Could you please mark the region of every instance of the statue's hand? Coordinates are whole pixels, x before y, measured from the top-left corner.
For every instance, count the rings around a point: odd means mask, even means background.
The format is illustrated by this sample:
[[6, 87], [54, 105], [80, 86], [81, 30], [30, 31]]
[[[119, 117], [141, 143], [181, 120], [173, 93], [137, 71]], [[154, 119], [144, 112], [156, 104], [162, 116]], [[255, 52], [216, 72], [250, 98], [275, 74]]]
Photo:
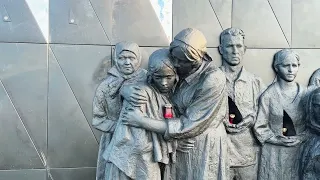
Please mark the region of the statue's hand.
[[135, 127], [139, 128], [143, 128], [143, 115], [138, 109], [134, 108], [132, 108], [128, 109], [124, 113], [123, 112], [121, 117], [120, 117], [123, 124], [126, 125]]
[[177, 150], [183, 152], [188, 152], [189, 150], [194, 148], [194, 146], [195, 140], [191, 138], [187, 138], [189, 139], [182, 139], [178, 140], [178, 146]]
[[290, 147], [295, 146], [301, 143], [301, 141], [299, 137], [297, 136], [291, 136], [289, 137], [281, 137], [281, 141], [282, 141], [284, 146]]
[[250, 128], [253, 123], [254, 115], [253, 117], [250, 113], [248, 116], [244, 117], [242, 121], [240, 123], [236, 124], [236, 128], [243, 129], [247, 129], [249, 126]]
[[297, 137], [293, 136], [289, 137], [283, 136], [275, 136], [266, 141], [272, 144], [284, 146], [290, 147], [295, 146], [299, 144], [300, 144], [301, 141]]
[[238, 133], [242, 131], [243, 129], [242, 128], [238, 128], [237, 125], [238, 124], [234, 124], [227, 122], [225, 124], [226, 129], [228, 133]]
[[147, 95], [143, 93], [139, 86], [130, 85], [129, 86], [125, 86], [122, 88], [121, 89], [120, 93], [122, 97], [126, 100], [132, 105], [136, 107], [141, 105], [142, 104], [146, 104], [147, 102]]

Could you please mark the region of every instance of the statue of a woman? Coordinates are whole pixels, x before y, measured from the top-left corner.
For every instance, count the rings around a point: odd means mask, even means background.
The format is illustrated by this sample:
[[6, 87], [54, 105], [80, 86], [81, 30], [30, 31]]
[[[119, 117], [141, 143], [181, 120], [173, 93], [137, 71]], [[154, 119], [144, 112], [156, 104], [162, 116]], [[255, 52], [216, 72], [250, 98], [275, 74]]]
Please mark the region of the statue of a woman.
[[[117, 124], [111, 141], [104, 154], [104, 158], [112, 163], [109, 170], [109, 174], [106, 174], [105, 180], [112, 180], [116, 179], [121, 180], [131, 179], [144, 180], [162, 180], [160, 167], [163, 167], [163, 179], [170, 179], [168, 178], [170, 168], [165, 167], [175, 160], [176, 141], [169, 142], [165, 141], [162, 135], [143, 129], [124, 125], [120, 118]], [[168, 112], [170, 116], [164, 116], [164, 112], [163, 109], [167, 106], [173, 106], [168, 97], [171, 95], [173, 88], [177, 81], [176, 71], [169, 58], [169, 51], [166, 49], [161, 49], [156, 51], [150, 56], [148, 66], [147, 83], [139, 84], [140, 89], [139, 94], [147, 96], [147, 102], [141, 105], [133, 106], [124, 99], [122, 110], [120, 116], [126, 116], [127, 112], [135, 109], [140, 113], [140, 117], [144, 117], [162, 120], [169, 117], [173, 118], [175, 116], [173, 111]], [[128, 119], [132, 118], [130, 115]]]
[[144, 82], [146, 78], [146, 71], [140, 68], [141, 58], [139, 47], [136, 43], [123, 42], [116, 44], [115, 49], [115, 59], [114, 57], [115, 65], [109, 70], [105, 80], [97, 87], [93, 102], [93, 115], [92, 126], [103, 132], [100, 142], [97, 166], [96, 180], [104, 180], [105, 172], [110, 170], [106, 167], [108, 163], [104, 160], [102, 156], [112, 137], [115, 127], [117, 121], [119, 117], [122, 103], [119, 92], [121, 88], [124, 84], [129, 84], [139, 82]]
[[[172, 100], [178, 112], [179, 117], [164, 121], [156, 119], [141, 117], [137, 111], [129, 111], [123, 122], [129, 125], [142, 128], [159, 133], [164, 135], [166, 139], [177, 139], [178, 143], [176, 167], [176, 173], [173, 178], [180, 179], [190, 179], [205, 180], [210, 179], [229, 180], [228, 173], [227, 144], [227, 134], [223, 122], [226, 118], [228, 103], [226, 91], [226, 78], [223, 72], [218, 68], [214, 66], [212, 61], [206, 51], [206, 40], [203, 34], [198, 30], [191, 28], [187, 28], [178, 33], [174, 38], [170, 45], [170, 52], [179, 77], [179, 81], [172, 97]], [[140, 96], [134, 98], [133, 93], [125, 93], [124, 97], [129, 101], [133, 101], [137, 98], [143, 99]]]
[[276, 53], [274, 57], [273, 66], [277, 76], [276, 81], [267, 88], [261, 96], [258, 106], [258, 113], [256, 122], [254, 129], [256, 136], [262, 145], [258, 179], [263, 180], [291, 180], [298, 179], [298, 174], [297, 167], [295, 164], [298, 157], [298, 151], [301, 144], [304, 140], [306, 135], [305, 119], [303, 115], [303, 108], [301, 99], [304, 97], [304, 88], [294, 81], [299, 69], [299, 56], [293, 51], [289, 49], [285, 49]]
[[299, 171], [301, 180], [316, 180], [320, 179], [320, 89], [318, 86], [318, 88], [312, 91], [309, 96], [307, 104], [305, 109], [306, 109], [307, 126], [310, 132], [310, 136], [304, 145], [302, 149], [302, 153], [301, 155], [302, 157], [300, 161], [300, 166]]

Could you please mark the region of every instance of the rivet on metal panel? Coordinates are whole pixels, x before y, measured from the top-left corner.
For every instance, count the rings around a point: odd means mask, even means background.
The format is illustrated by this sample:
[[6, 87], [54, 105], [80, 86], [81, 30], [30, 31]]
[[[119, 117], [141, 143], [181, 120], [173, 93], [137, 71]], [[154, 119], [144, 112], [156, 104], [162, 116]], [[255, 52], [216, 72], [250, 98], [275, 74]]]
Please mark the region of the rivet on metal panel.
[[3, 16], [3, 21], [6, 22], [11, 22], [11, 21], [10, 17], [5, 6], [3, 6], [1, 12]]
[[77, 25], [77, 20], [76, 20], [74, 12], [73, 12], [71, 8], [69, 11], [69, 24], [72, 24]]

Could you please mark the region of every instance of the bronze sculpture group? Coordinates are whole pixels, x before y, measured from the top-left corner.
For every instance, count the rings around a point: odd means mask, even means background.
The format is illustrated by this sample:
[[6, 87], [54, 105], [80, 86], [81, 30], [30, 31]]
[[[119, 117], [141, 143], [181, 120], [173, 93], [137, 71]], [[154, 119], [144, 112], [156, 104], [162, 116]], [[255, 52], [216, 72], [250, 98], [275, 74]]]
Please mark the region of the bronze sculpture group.
[[93, 103], [93, 126], [103, 132], [100, 143], [96, 180], [120, 180], [124, 179], [151, 180], [169, 179], [186, 180], [257, 180], [320, 179], [320, 89], [314, 87], [319, 84], [318, 72], [310, 80], [311, 88], [305, 88], [294, 81], [299, 69], [299, 56], [290, 49], [281, 50], [275, 54], [272, 67], [277, 75], [274, 82], [266, 88], [260, 78], [244, 69], [242, 60], [247, 48], [244, 43], [245, 35], [241, 29], [229, 28], [221, 32], [219, 49], [223, 62], [221, 67], [216, 67], [207, 51], [206, 38], [198, 29], [187, 28], [177, 34], [168, 49], [157, 50], [150, 55], [147, 72], [140, 68], [141, 56], [138, 44], [127, 42], [118, 43], [115, 47], [115, 66], [110, 69], [105, 79], [97, 88]]

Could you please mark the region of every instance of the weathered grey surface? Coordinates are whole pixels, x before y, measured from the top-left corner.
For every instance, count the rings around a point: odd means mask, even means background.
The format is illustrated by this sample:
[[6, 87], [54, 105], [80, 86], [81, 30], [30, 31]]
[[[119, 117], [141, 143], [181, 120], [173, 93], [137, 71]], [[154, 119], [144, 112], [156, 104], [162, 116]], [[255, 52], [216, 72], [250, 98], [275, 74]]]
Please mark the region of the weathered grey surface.
[[[229, 139], [228, 146], [228, 157], [230, 161], [231, 173], [231, 179], [242, 179], [253, 180], [257, 179], [258, 161], [258, 153], [260, 148], [253, 134], [252, 128], [256, 119], [256, 115], [258, 107], [258, 99], [260, 94], [264, 87], [264, 85], [261, 79], [245, 70], [243, 66], [243, 57], [246, 51], [246, 48], [244, 43], [245, 39], [245, 33], [240, 29], [234, 28], [230, 28], [223, 31], [220, 36], [220, 45], [219, 50], [222, 57], [222, 66], [219, 68], [225, 73], [226, 78], [228, 97], [232, 99], [236, 106], [236, 109], [229, 106], [229, 118], [238, 119], [242, 120], [236, 124], [227, 120], [225, 124]], [[240, 113], [239, 117], [232, 117], [239, 115], [234, 113], [237, 109]]]
[[99, 131], [92, 127], [91, 123], [92, 119], [92, 100], [94, 96], [94, 93], [97, 87], [103, 80], [107, 76], [107, 72], [111, 65], [111, 46], [101, 46], [83, 45], [79, 46], [55, 44], [50, 46], [53, 54], [59, 64], [64, 75], [81, 109], [84, 114], [89, 125], [91, 129], [94, 132], [96, 140], [100, 140], [101, 134]]
[[108, 37], [103, 28], [92, 6], [91, 5], [89, 0], [83, 0], [79, 1], [75, 0], [50, 0], [49, 3], [49, 11], [50, 39], [49, 38], [50, 43], [56, 43], [79, 44], [101, 44], [106, 45], [110, 44]]
[[24, 0], [17, 0], [13, 1], [9, 0], [2, 0], [0, 3], [0, 27], [1, 31], [0, 32], [0, 42], [17, 42], [40, 43], [46, 43], [45, 39], [33, 15], [28, 6], [28, 3]]
[[319, 17], [320, 13], [319, 9], [320, 1], [314, 0], [301, 1], [299, 0], [292, 0], [292, 47], [297, 48], [319, 48], [320, 46], [319, 42], [320, 38], [320, 34], [319, 31], [315, 31], [314, 29], [318, 29], [319, 25], [315, 17]]
[[109, 176], [109, 169], [111, 163], [107, 163], [106, 160], [102, 156], [106, 152], [115, 129], [120, 113], [122, 105], [122, 101], [120, 95], [120, 90], [123, 85], [127, 84], [136, 83], [140, 81], [145, 81], [146, 77], [146, 70], [140, 69], [141, 59], [141, 55], [139, 47], [137, 44], [128, 42], [121, 42], [116, 45], [114, 54], [115, 58], [115, 64], [108, 72], [105, 79], [101, 82], [96, 91], [93, 101], [93, 114], [92, 125], [99, 130], [103, 132], [102, 133], [99, 149], [98, 160], [97, 172], [96, 177], [97, 180], [103, 180]]
[[46, 180], [46, 170], [44, 169], [24, 169], [22, 170], [8, 170], [0, 171], [0, 179], [7, 180], [19, 180], [23, 179], [30, 180], [28, 179], [37, 180]]
[[[265, 5], [256, 8], [256, 4], [263, 1], [257, 1], [241, 0], [241, 4], [245, 4], [244, 8], [238, 6], [239, 2], [228, 0], [209, 0], [217, 16], [204, 15], [196, 20], [182, 19], [181, 25], [190, 22], [195, 22], [189, 27], [196, 27], [203, 22], [211, 25], [210, 30], [220, 26], [216, 19], [220, 21], [223, 28], [230, 27], [233, 20], [252, 14], [244, 23], [249, 29], [244, 29], [247, 34], [246, 43], [249, 47], [244, 57], [244, 65], [247, 71], [251, 72], [261, 77], [266, 84], [270, 84], [274, 78], [274, 73], [271, 68], [273, 54], [278, 51], [276, 43], [286, 38], [290, 42], [291, 38], [293, 46], [302, 49], [295, 49], [301, 57], [301, 65], [296, 81], [302, 85], [307, 85], [312, 72], [320, 67], [319, 34], [317, 28], [319, 23], [317, 19], [319, 12], [318, 0], [268, 0], [271, 6]], [[40, 45], [36, 43], [46, 43], [40, 30], [41, 23], [37, 24], [42, 15], [34, 12], [29, 0], [2, 0], [0, 10], [1, 14], [0, 21], [1, 59], [0, 78], [6, 87], [11, 99], [21, 118], [27, 125], [39, 152], [43, 152], [42, 158], [47, 160], [46, 153], [47, 149], [46, 138], [55, 137], [60, 131], [47, 130], [47, 99], [47, 90], [51, 83], [48, 78], [47, 61], [47, 44]], [[76, 61], [78, 65], [88, 66], [88, 71], [79, 72], [76, 68], [69, 68], [61, 62], [61, 66], [70, 84], [71, 89], [76, 88], [75, 84], [85, 90], [84, 97], [89, 98], [89, 94], [94, 94], [91, 83], [96, 84], [94, 80], [90, 83], [85, 83], [92, 75], [88, 65], [90, 61], [97, 62], [94, 58], [101, 58], [104, 54], [97, 55], [98, 49], [104, 49], [101, 45], [101, 41], [105, 42], [105, 33], [109, 37], [112, 30], [108, 23], [116, 25], [120, 23], [117, 18], [112, 19], [113, 8], [114, 0], [91, 0], [78, 3], [88, 8], [80, 8], [81, 15], [90, 15], [93, 7], [96, 14], [96, 18], [100, 20], [101, 25], [93, 24], [83, 20], [76, 25], [70, 24], [72, 32], [76, 33], [69, 36], [62, 35], [68, 38], [61, 38], [59, 42], [71, 46], [54, 45], [62, 49], [66, 48], [65, 55], [57, 55], [57, 61]], [[138, 20], [140, 25], [117, 36], [124, 39], [128, 37], [135, 36], [133, 40], [144, 46], [145, 49], [157, 49], [169, 44], [163, 45], [160, 37], [165, 37], [155, 32], [160, 26], [156, 15], [150, 15], [154, 11], [150, 5], [140, 5], [136, 8], [131, 8], [123, 17], [124, 24], [135, 24]], [[93, 143], [83, 144], [82, 137], [89, 137], [93, 140], [87, 121], [85, 121], [79, 108], [86, 107], [82, 104], [90, 105], [92, 101], [81, 99], [82, 102], [76, 103], [72, 112], [81, 114], [77, 116], [68, 116], [58, 123], [62, 127], [76, 119], [79, 124], [83, 124], [85, 131], [79, 131], [81, 135], [70, 138], [57, 139], [56, 144], [65, 141], [69, 144], [78, 145], [82, 148], [88, 148]], [[211, 48], [207, 51], [212, 52], [213, 62], [218, 65], [221, 63], [217, 48]], [[50, 13], [63, 15], [65, 10], [63, 6], [56, 8], [52, 5], [47, 8]], [[24, 180], [23, 173], [28, 170], [24, 169], [4, 171]], [[195, 13], [200, 13], [205, 10], [198, 6], [192, 6], [192, 11], [184, 12], [186, 17], [191, 17]], [[50, 31], [42, 32], [52, 37], [56, 36], [51, 29], [56, 29], [53, 18], [49, 17]], [[74, 97], [78, 98], [82, 90], [78, 89], [73, 93], [61, 93], [62, 98], [69, 96], [75, 101]], [[214, 39], [218, 40], [219, 31], [204, 33], [208, 40]], [[173, 13], [177, 15], [176, 9], [195, 2], [186, 0], [181, 2], [182, 6], [173, 6]], [[103, 59], [107, 66], [102, 65], [106, 73], [111, 67], [111, 61]], [[66, 88], [60, 85], [65, 82], [65, 78], [59, 78], [55, 84], [59, 84], [57, 88]], [[90, 33], [88, 38], [94, 39], [85, 41], [77, 34], [84, 31], [80, 36]], [[15, 136], [16, 130], [12, 130], [0, 139]], [[77, 165], [77, 173], [81, 174], [82, 169], [86, 171], [85, 165]], [[42, 68], [38, 71], [25, 71], [25, 67]], [[60, 20], [66, 25], [58, 27], [68, 27], [68, 16]], [[68, 128], [69, 133], [79, 133], [78, 128]], [[283, 37], [277, 37], [279, 26], [283, 29]], [[82, 49], [80, 43], [88, 43], [93, 45]], [[77, 151], [77, 156], [86, 156], [88, 151], [83, 152]], [[6, 14], [11, 18], [11, 22], [4, 22]], [[97, 152], [92, 152], [92, 158], [95, 162]], [[86, 118], [90, 109], [83, 108]], [[18, 166], [21, 161], [9, 161], [8, 165], [12, 162]], [[258, 47], [252, 48], [251, 43], [259, 43]], [[14, 157], [17, 153], [10, 150], [10, 156]], [[280, 22], [270, 23], [272, 17]], [[64, 106], [59, 106], [58, 112], [63, 111]], [[155, 26], [150, 25], [149, 21], [155, 21]], [[80, 49], [80, 54], [74, 53], [76, 49]], [[259, 16], [260, 10], [267, 13]], [[33, 167], [29, 166], [25, 168], [37, 168], [38, 164]], [[238, 13], [238, 8], [246, 13]], [[5, 111], [1, 111], [0, 116], [2, 118]], [[14, 120], [15, 116], [10, 116], [9, 120]], [[118, 27], [131, 27], [122, 24]], [[173, 28], [178, 25], [174, 20]], [[100, 31], [93, 35], [91, 31]], [[101, 33], [101, 26], [106, 32]], [[48, 44], [54, 51], [53, 44]], [[26, 48], [31, 45], [33, 50]], [[87, 54], [81, 56], [81, 51]], [[68, 157], [63, 152], [62, 157]], [[29, 153], [30, 157], [33, 157], [33, 153]], [[50, 3], [55, 3], [55, 0], [51, 0]], [[214, 47], [219, 44], [217, 40]], [[271, 35], [276, 31], [277, 35]], [[80, 57], [92, 57], [90, 58], [79, 58]], [[93, 151], [99, 150], [95, 147]], [[4, 5], [7, 12], [4, 12]], [[7, 79], [8, 75], [13, 76]], [[290, 28], [292, 32], [290, 38]], [[73, 73], [78, 74], [73, 77]], [[86, 80], [81, 80], [83, 76]], [[95, 166], [93, 161], [91, 166]], [[126, 16], [135, 16], [130, 18]], [[67, 51], [71, 50], [69, 55]], [[107, 57], [109, 53], [105, 52]]]
[[[67, 81], [56, 59], [51, 51], [49, 51], [49, 79], [50, 83], [48, 88], [49, 92], [48, 97], [48, 143], [48, 163], [52, 168], [69, 167], [94, 167], [96, 164], [96, 153], [98, 150], [98, 144], [90, 127]], [[68, 157], [64, 155], [68, 153]]]
[[[203, 32], [208, 40], [208, 47], [217, 47], [219, 44], [219, 40], [218, 38], [219, 34], [222, 30], [222, 28], [216, 15], [215, 12], [210, 3], [210, 1], [205, 1], [189, 0], [187, 4], [184, 0], [174, 0], [173, 3], [173, 25], [174, 23], [173, 30], [174, 35], [186, 28], [191, 27], [197, 28]], [[201, 11], [194, 11], [195, 7], [197, 9], [201, 9]], [[220, 16], [222, 19], [226, 17]], [[202, 18], [204, 17], [211, 17], [209, 18]], [[228, 28], [231, 24], [227, 26]]]
[[[299, 154], [299, 149], [306, 136], [306, 124], [304, 116], [302, 100], [305, 95], [305, 88], [294, 81], [299, 69], [299, 56], [291, 50], [285, 49], [276, 53], [274, 58], [273, 67], [277, 75], [276, 82], [272, 83], [263, 93], [260, 98], [257, 119], [254, 129], [256, 136], [262, 145], [259, 169], [259, 174], [258, 179], [263, 180], [275, 180], [298, 179], [298, 168], [296, 164], [300, 157], [296, 155]], [[284, 133], [290, 129], [284, 129], [284, 111], [288, 114], [292, 121], [296, 134], [292, 136], [285, 136]]]
[[299, 171], [299, 175], [301, 180], [311, 180], [320, 179], [320, 148], [319, 150], [320, 144], [320, 92], [320, 88], [316, 88], [314, 91], [313, 90], [308, 98], [308, 99], [307, 103], [305, 107], [307, 124], [308, 128], [309, 129], [311, 134], [310, 137], [303, 146], [301, 155], [302, 157], [299, 163], [300, 166]]
[[96, 168], [52, 168], [54, 169], [50, 169], [50, 177], [52, 177], [52, 180], [95, 180], [95, 176]]
[[[104, 154], [105, 159], [107, 159], [117, 166], [118, 170], [109, 170], [109, 174], [106, 179], [112, 180], [120, 169], [128, 178], [146, 180], [150, 179], [159, 180], [161, 179], [161, 174], [160, 163], [170, 165], [175, 160], [176, 141], [167, 142], [162, 135], [141, 128], [131, 127], [123, 124], [123, 119], [120, 118], [116, 126], [113, 137], [107, 149]], [[163, 107], [167, 104], [171, 104], [168, 93], [170, 93], [176, 82], [176, 77], [175, 70], [169, 58], [169, 51], [166, 49], [160, 49], [151, 54], [149, 61], [147, 82], [139, 84], [139, 88], [141, 89], [138, 94], [147, 96], [147, 102], [136, 109], [142, 112], [142, 117], [161, 120], [164, 122]], [[124, 100], [120, 117], [122, 117], [128, 112], [128, 108], [135, 108], [126, 100]], [[163, 171], [163, 173], [170, 177], [170, 172]], [[133, 116], [128, 116], [130, 122]], [[167, 78], [170, 74], [171, 78]], [[123, 88], [127, 88], [125, 85]]]
[[[243, 30], [247, 33], [247, 39], [246, 43], [248, 47], [261, 48], [265, 47], [280, 48], [286, 48], [290, 46], [288, 43], [287, 39], [290, 39], [290, 37], [286, 37], [282, 30], [276, 15], [273, 10], [271, 4], [269, 4], [269, 1], [261, 0], [248, 0], [244, 1], [233, 1], [232, 26], [241, 28]], [[285, 12], [289, 8], [282, 8], [282, 11]]]

